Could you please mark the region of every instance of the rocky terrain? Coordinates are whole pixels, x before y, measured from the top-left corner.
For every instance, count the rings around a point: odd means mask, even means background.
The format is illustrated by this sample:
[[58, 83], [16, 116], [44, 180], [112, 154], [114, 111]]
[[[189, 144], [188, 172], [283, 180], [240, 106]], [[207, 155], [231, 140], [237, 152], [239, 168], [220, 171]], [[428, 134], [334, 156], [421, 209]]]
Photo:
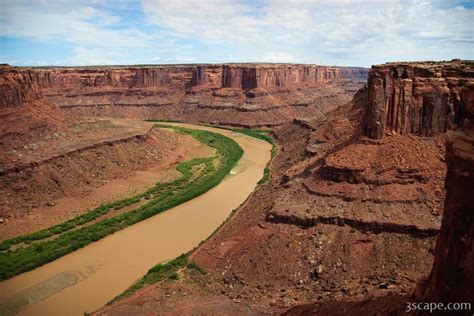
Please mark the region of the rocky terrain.
[[[418, 98], [424, 100], [423, 95], [437, 95], [439, 86], [450, 87], [449, 99], [446, 93], [438, 95], [442, 101], [437, 98], [429, 99], [429, 106], [434, 105], [431, 111], [438, 114], [429, 118], [423, 117], [424, 105], [415, 112], [421, 113], [416, 122], [420, 128], [416, 129], [395, 130], [393, 125], [386, 124], [383, 131], [375, 133], [372, 137], [385, 137], [397, 132], [415, 134], [439, 135], [444, 131], [448, 131], [445, 135], [445, 160], [447, 164], [447, 175], [443, 183], [446, 190], [446, 199], [442, 206], [444, 215], [436, 243], [435, 249], [430, 249], [434, 254], [434, 260], [430, 274], [426, 270], [409, 293], [395, 291], [386, 296], [378, 295], [369, 295], [362, 300], [341, 302], [337, 300], [329, 300], [291, 308], [286, 314], [291, 315], [323, 314], [334, 315], [341, 313], [352, 315], [377, 315], [381, 313], [392, 315], [406, 313], [406, 302], [433, 302], [446, 304], [456, 302], [474, 302], [474, 294], [472, 290], [474, 259], [472, 251], [472, 244], [474, 237], [472, 209], [474, 205], [470, 188], [473, 180], [473, 131], [474, 89], [472, 67], [459, 62], [454, 62], [447, 65], [424, 65], [416, 64], [412, 70], [424, 73], [425, 76], [418, 85]], [[470, 315], [470, 311], [449, 312], [445, 310], [436, 310], [432, 312], [426, 310], [408, 314], [431, 315]], [[400, 66], [405, 64], [390, 64], [391, 69], [385, 69], [381, 66], [374, 67], [377, 73], [400, 70]], [[441, 130], [432, 129], [435, 125], [430, 120], [446, 123]], [[392, 112], [388, 111], [386, 117], [380, 116], [380, 122], [387, 122]], [[458, 84], [445, 86], [443, 78], [439, 73], [447, 75], [446, 82]], [[428, 82], [434, 91], [419, 87]], [[370, 136], [370, 126], [373, 122], [368, 121], [365, 129]], [[428, 72], [436, 75], [438, 79], [426, 78]], [[379, 107], [373, 103], [369, 107], [369, 111]], [[379, 127], [378, 121], [373, 126]], [[416, 83], [418, 78], [412, 77]], [[455, 77], [460, 73], [460, 78]], [[412, 122], [411, 126], [417, 125]]]
[[[296, 117], [305, 117], [327, 112], [336, 104], [341, 104], [349, 101], [352, 95], [365, 81], [368, 69], [302, 65], [272, 64], [231, 64], [227, 65], [188, 65], [120, 67], [52, 68], [39, 68], [21, 69], [27, 74], [29, 82], [42, 92], [47, 100], [71, 112], [85, 116], [125, 117], [130, 118], [171, 118], [189, 121], [241, 126], [275, 126], [290, 122]], [[16, 104], [10, 101], [11, 107]]]
[[[101, 136], [119, 122], [121, 131], [128, 129], [133, 140], [130, 148], [136, 154], [129, 163], [155, 155], [156, 162], [165, 156], [155, 150], [179, 141], [146, 128], [138, 132], [141, 126], [98, 117], [181, 119], [192, 122], [269, 128], [279, 151], [273, 162], [270, 182], [258, 188], [218, 233], [197, 248], [190, 258], [206, 271], [206, 276], [186, 269], [179, 271], [180, 281], [165, 281], [148, 287], [101, 310], [97, 314], [163, 313], [180, 314], [188, 312], [239, 314], [283, 313], [303, 315], [310, 314], [401, 314], [408, 300], [451, 301], [458, 297], [472, 301], [472, 291], [466, 290], [472, 282], [472, 211], [474, 204], [469, 194], [472, 180], [472, 115], [474, 83], [473, 62], [454, 60], [449, 62], [391, 63], [373, 66], [367, 77], [367, 69], [301, 65], [267, 64], [59, 68], [3, 68], [0, 110], [16, 129], [2, 130], [2, 170], [20, 170], [21, 164], [40, 169], [41, 148], [46, 134], [58, 131], [58, 141], [86, 135], [82, 129], [74, 135], [73, 122], [81, 121], [93, 126], [90, 135], [95, 135], [99, 123]], [[12, 185], [2, 196], [18, 195]], [[8, 171], [0, 176], [7, 180]], [[31, 140], [34, 146], [23, 146]]]
[[43, 97], [43, 92], [31, 72], [10, 67], [1, 67], [0, 88], [2, 94], [0, 113], [2, 123], [0, 127], [0, 239], [38, 230], [59, 223], [92, 207], [138, 193], [160, 181], [167, 181], [179, 176], [174, 167], [178, 162], [202, 155], [211, 154], [207, 148], [192, 138], [153, 128], [153, 123], [125, 119], [83, 118], [60, 108]]
[[[230, 64], [226, 65], [187, 65], [121, 67], [19, 68], [2, 65], [0, 69], [0, 114], [4, 123], [0, 128], [0, 219], [4, 225], [0, 225], [0, 234], [2, 238], [52, 225], [92, 206], [134, 192], [144, 184], [172, 178], [172, 165], [185, 158], [200, 153], [192, 146], [183, 146], [191, 139], [152, 129], [152, 124], [135, 119], [150, 118], [183, 119], [187, 121], [249, 126], [260, 125], [276, 125], [291, 121], [296, 116], [304, 117], [326, 112], [345, 101], [360, 86], [368, 70], [361, 68], [344, 68], [320, 66], [271, 64]], [[131, 176], [158, 164], [162, 167], [162, 176], [145, 174], [140, 181]], [[134, 189], [119, 189], [113, 180], [135, 179]], [[69, 197], [81, 197], [72, 201]], [[109, 119], [116, 116], [124, 119]]]
[[[208, 272], [207, 276], [199, 276], [187, 270], [181, 272], [181, 281], [160, 283], [100, 311], [101, 315], [125, 314], [131, 310], [145, 313], [160, 310], [164, 313], [179, 314], [184, 310], [208, 313], [226, 311], [230, 314], [248, 313], [329, 314], [371, 315], [404, 313], [406, 302], [421, 300], [448, 301], [460, 296], [472, 301], [472, 295], [467, 284], [472, 278], [472, 253], [469, 249], [473, 234], [470, 214], [473, 204], [470, 198], [463, 195], [469, 186], [461, 187], [460, 177], [468, 182], [473, 178], [470, 169], [472, 150], [469, 129], [456, 130], [462, 122], [471, 120], [473, 67], [472, 63], [454, 60], [442, 63], [397, 63], [374, 66], [369, 74], [368, 86], [357, 93], [351, 101], [323, 115], [296, 119], [291, 123], [272, 128], [272, 135], [279, 145], [279, 152], [272, 165], [272, 181], [267, 185], [259, 188], [219, 232], [196, 250], [191, 259]], [[422, 295], [412, 296], [416, 285], [429, 275], [428, 286], [416, 289]], [[446, 161], [448, 161], [447, 198], [445, 189]], [[445, 151], [446, 130], [449, 136]], [[410, 89], [399, 88], [410, 83]], [[442, 226], [439, 242], [435, 245]]]
[[413, 134], [424, 136], [433, 136], [444, 133], [456, 123], [463, 114], [463, 110], [461, 103], [461, 92], [472, 80], [473, 75], [471, 67], [466, 67], [462, 61], [454, 61], [449, 63], [397, 63], [374, 66], [370, 74], [368, 84], [370, 89], [368, 102], [369, 106], [366, 115], [366, 134], [372, 138], [382, 138], [384, 133]]
[[462, 112], [457, 115], [455, 122], [459, 128], [448, 133], [446, 148], [446, 159], [448, 167], [448, 171], [445, 182], [447, 193], [443, 220], [439, 237], [436, 245], [434, 265], [426, 283], [421, 285], [419, 291], [420, 299], [424, 301], [453, 302], [474, 302], [474, 291], [472, 287], [474, 280], [474, 253], [473, 249], [474, 237], [474, 214], [473, 210], [474, 200], [471, 189], [474, 184], [474, 88], [472, 82], [461, 90], [461, 97], [459, 101], [459, 106]]

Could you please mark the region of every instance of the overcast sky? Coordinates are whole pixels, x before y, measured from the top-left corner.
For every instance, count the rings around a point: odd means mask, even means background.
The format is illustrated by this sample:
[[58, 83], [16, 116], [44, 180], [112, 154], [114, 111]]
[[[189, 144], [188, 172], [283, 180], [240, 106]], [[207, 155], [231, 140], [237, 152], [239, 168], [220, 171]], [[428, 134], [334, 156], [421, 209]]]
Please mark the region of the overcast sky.
[[474, 1], [440, 0], [267, 0], [144, 0], [140, 1], [98, 0], [0, 0], [1, 9], [0, 24], [0, 62], [16, 65], [76, 65], [253, 62], [282, 62], [364, 66], [392, 61], [427, 60], [474, 59]]

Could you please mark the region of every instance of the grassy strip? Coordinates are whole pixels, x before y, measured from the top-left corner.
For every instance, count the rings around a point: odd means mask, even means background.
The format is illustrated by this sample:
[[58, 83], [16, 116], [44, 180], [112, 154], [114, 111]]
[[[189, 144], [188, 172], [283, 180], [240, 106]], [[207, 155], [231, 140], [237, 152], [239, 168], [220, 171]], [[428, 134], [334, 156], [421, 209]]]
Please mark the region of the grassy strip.
[[182, 269], [186, 268], [198, 274], [204, 275], [208, 274], [205, 270], [194, 262], [189, 262], [189, 257], [194, 250], [194, 249], [189, 252], [181, 255], [170, 261], [158, 264], [153, 267], [139, 280], [122, 293], [106, 304], [109, 305], [133, 294], [144, 286], [166, 280], [178, 280], [179, 276], [177, 272]]
[[[225, 221], [220, 224], [206, 239], [201, 241], [198, 246], [187, 253], [180, 256], [166, 263], [160, 263], [150, 270], [138, 281], [131, 286], [126, 290], [111, 301], [106, 305], [110, 305], [126, 297], [130, 296], [143, 287], [147, 285], [162, 281], [167, 279], [172, 280], [177, 270], [181, 269], [185, 267], [203, 275], [208, 274], [205, 270], [194, 262], [187, 263], [183, 262], [184, 258], [188, 260], [189, 256], [202, 244], [216, 234], [219, 230], [235, 213], [238, 209], [234, 209]], [[267, 130], [261, 130], [237, 128], [208, 125], [204, 125], [211, 127], [224, 129], [240, 133], [259, 139], [266, 141], [272, 145], [271, 154], [271, 159], [264, 170], [264, 176], [259, 180], [258, 184], [265, 184], [269, 179], [271, 162], [277, 153], [277, 148], [272, 138], [268, 135], [269, 131]], [[152, 122], [168, 122], [183, 123], [176, 120], [146, 120]]]
[[149, 270], [140, 280], [135, 283], [122, 293], [106, 304], [109, 305], [115, 302], [131, 295], [144, 286], [148, 284], [154, 284], [154, 283], [168, 279], [172, 280], [176, 280], [177, 272], [180, 269], [184, 268], [188, 263], [189, 253], [183, 254], [172, 260], [168, 262], [158, 264]]
[[[126, 297], [130, 296], [143, 287], [147, 285], [162, 281], [167, 279], [174, 280], [172, 276], [177, 275], [176, 272], [185, 267], [203, 275], [208, 274], [205, 270], [194, 262], [187, 263], [190, 255], [207, 240], [213, 237], [220, 229], [235, 213], [240, 206], [238, 208], [233, 210], [224, 222], [223, 222], [205, 239], [200, 242], [199, 245], [187, 253], [180, 256], [166, 263], [160, 263], [151, 269], [138, 281], [107, 304], [110, 305]], [[277, 153], [277, 148], [272, 138], [268, 135], [269, 131], [267, 130], [261, 130], [237, 128], [208, 125], [204, 125], [211, 127], [224, 129], [240, 133], [259, 139], [266, 141], [272, 145], [271, 154], [271, 159], [268, 163], [264, 171], [264, 175], [258, 184], [265, 184], [269, 179], [271, 162]], [[176, 120], [146, 120], [152, 122], [167, 122], [184, 123]]]
[[232, 128], [227, 129], [237, 132], [259, 139], [266, 141], [272, 145], [271, 154], [271, 158], [264, 169], [264, 173], [263, 177], [259, 180], [258, 185], [262, 185], [266, 183], [270, 180], [270, 172], [271, 164], [273, 160], [277, 153], [277, 148], [274, 142], [272, 137], [268, 135], [269, 131], [268, 130], [254, 129]]
[[[200, 124], [200, 125], [228, 130], [236, 132], [268, 142], [272, 145], [271, 154], [271, 160], [267, 164], [265, 168], [263, 177], [259, 180], [258, 185], [262, 185], [267, 183], [270, 180], [271, 164], [273, 160], [277, 153], [277, 147], [273, 139], [269, 134], [270, 130], [258, 129], [243, 128], [229, 127], [216, 125], [204, 124]], [[157, 120], [153, 119], [149, 119], [148, 122], [163, 122], [186, 123], [180, 120], [170, 119], [161, 119]]]
[[[63, 224], [52, 227], [50, 231], [46, 230], [41, 234], [26, 237], [22, 240], [39, 240], [40, 242], [12, 251], [8, 250], [0, 253], [0, 280], [4, 280], [20, 273], [28, 271], [67, 254], [122, 229], [187, 201], [207, 191], [221, 182], [239, 160], [243, 153], [239, 145], [233, 140], [217, 133], [163, 125], [161, 127], [173, 129], [180, 133], [191, 135], [199, 141], [217, 150], [217, 156], [212, 158], [199, 158], [180, 163], [176, 169], [182, 173], [181, 178], [171, 182], [157, 185], [142, 195], [147, 197], [154, 196], [148, 203], [136, 209], [79, 229], [65, 232], [53, 240], [41, 241], [41, 236], [51, 236], [60, 231], [70, 230], [69, 226]], [[193, 178], [192, 168], [198, 165], [203, 165], [200, 175]], [[216, 169], [213, 164], [214, 159], [220, 159], [219, 167]], [[14, 241], [5, 241], [4, 244], [11, 244], [23, 238], [18, 236]], [[95, 213], [90, 215], [90, 218], [97, 217]], [[71, 225], [81, 221], [78, 220]]]
[[[185, 265], [184, 264], [180, 265], [174, 263], [177, 259], [180, 263], [184, 255], [187, 261], [190, 255], [194, 253], [199, 247], [212, 237], [224, 226], [226, 222], [230, 220], [236, 212], [245, 202], [237, 208], [231, 211], [230, 215], [226, 219], [205, 239], [200, 242], [198, 246], [195, 247], [187, 253], [183, 254], [168, 262], [160, 263], [153, 268], [148, 271], [140, 280], [135, 283], [122, 293], [106, 304], [106, 305], [110, 305], [120, 300], [133, 294], [144, 286], [168, 279], [172, 280], [174, 279], [167, 276], [171, 276], [171, 273], [176, 273], [177, 270], [184, 268], [184, 266], [190, 270], [202, 275], [207, 275], [207, 271], [194, 262], [193, 261], [189, 262]], [[160, 277], [151, 275], [157, 270], [152, 270], [159, 266], [164, 266], [168, 267], [171, 265], [177, 268], [164, 275]], [[164, 272], [167, 268], [163, 268]]]

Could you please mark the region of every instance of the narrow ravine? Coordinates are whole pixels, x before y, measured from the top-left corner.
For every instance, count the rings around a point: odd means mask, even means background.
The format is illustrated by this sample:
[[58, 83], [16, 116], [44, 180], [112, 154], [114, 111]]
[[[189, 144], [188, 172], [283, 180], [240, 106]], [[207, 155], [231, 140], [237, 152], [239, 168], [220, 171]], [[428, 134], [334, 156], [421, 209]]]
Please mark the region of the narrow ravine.
[[0, 283], [0, 315], [17, 314], [22, 315], [78, 315], [98, 309], [121, 293], [156, 264], [173, 258], [192, 249], [211, 234], [252, 192], [263, 175], [265, 167], [270, 160], [271, 145], [267, 142], [238, 133], [222, 129], [186, 124], [166, 123], [172, 125], [215, 132], [233, 139], [240, 145], [244, 152], [238, 164], [222, 182], [207, 192], [174, 208], [131, 226], [34, 270], [22, 274]]

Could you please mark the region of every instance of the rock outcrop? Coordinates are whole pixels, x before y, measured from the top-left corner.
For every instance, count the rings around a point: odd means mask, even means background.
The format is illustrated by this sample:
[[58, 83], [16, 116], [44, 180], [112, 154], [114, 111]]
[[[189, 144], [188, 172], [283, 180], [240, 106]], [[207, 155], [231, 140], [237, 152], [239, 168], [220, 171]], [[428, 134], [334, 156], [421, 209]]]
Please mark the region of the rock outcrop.
[[423, 296], [421, 300], [427, 302], [474, 302], [474, 197], [472, 189], [474, 185], [474, 85], [463, 88], [460, 94], [460, 101], [463, 105], [462, 112], [458, 117], [459, 128], [448, 133], [446, 148], [446, 159], [448, 170], [445, 184], [447, 192], [444, 215], [440, 232], [436, 247], [434, 264]]
[[5, 65], [1, 65], [0, 68], [0, 109], [5, 108], [15, 108], [27, 103], [32, 102], [41, 97], [40, 90], [32, 72], [28, 70], [22, 70]]
[[308, 65], [266, 64], [229, 64], [225, 65], [195, 65], [80, 67], [32, 68], [19, 68], [7, 67], [9, 75], [2, 75], [2, 100], [3, 108], [17, 106], [41, 94], [51, 103], [81, 116], [100, 116], [138, 118], [142, 119], [167, 118], [209, 123], [249, 126], [273, 126], [291, 122], [294, 118], [318, 115], [348, 101], [353, 93], [363, 84], [368, 70], [363, 68], [349, 68]]
[[[288, 311], [287, 315], [338, 315], [342, 314], [361, 315], [398, 315], [406, 312], [406, 302], [441, 303], [474, 303], [474, 197], [471, 192], [474, 185], [474, 83], [472, 77], [472, 63], [455, 61], [448, 63], [401, 63], [376, 66], [370, 71], [367, 100], [361, 99], [366, 110], [360, 122], [368, 138], [358, 136], [352, 139], [340, 135], [335, 112], [331, 112], [326, 123], [310, 122], [306, 126], [316, 129], [306, 150], [315, 154], [316, 161], [297, 178], [291, 178], [285, 185], [290, 193], [280, 192], [268, 214], [268, 221], [295, 224], [308, 229], [329, 224], [338, 227], [348, 227], [364, 232], [373, 238], [382, 232], [391, 236], [408, 235], [410, 242], [423, 239], [430, 244], [416, 251], [418, 256], [422, 252], [425, 262], [417, 258], [416, 269], [409, 293], [415, 288], [414, 280], [420, 280], [413, 298], [400, 288], [401, 282], [391, 287], [390, 294], [378, 294], [366, 284], [367, 296], [358, 300], [349, 299], [319, 300], [314, 303], [295, 307]], [[417, 311], [422, 315], [447, 315], [447, 310]], [[346, 142], [332, 152], [328, 150], [328, 143], [341, 142], [345, 137]], [[391, 279], [409, 266], [405, 265], [390, 272]], [[344, 259], [358, 248], [350, 244], [350, 250]], [[398, 251], [409, 251], [404, 244]], [[417, 118], [409, 122], [412, 113]], [[336, 228], [338, 233], [342, 235], [342, 228]], [[457, 312], [468, 315], [469, 310]], [[297, 187], [300, 182], [305, 190]], [[389, 307], [385, 301], [393, 302]]]
[[405, 134], [409, 133], [424, 136], [433, 136], [440, 133], [444, 133], [450, 129], [456, 116], [462, 111], [463, 105], [459, 95], [463, 86], [474, 81], [474, 63], [467, 61], [454, 60], [450, 62], [402, 63], [390, 63], [374, 66], [369, 73], [368, 88], [368, 102], [366, 110], [366, 123], [365, 132], [367, 136], [378, 139], [382, 138], [386, 132]]
[[365, 79], [367, 75], [366, 69], [362, 68], [350, 68], [330, 67], [306, 65], [279, 65], [251, 66], [227, 65], [223, 67], [222, 78], [222, 87], [240, 88], [242, 89], [283, 87], [294, 85], [302, 85], [322, 83], [328, 80], [347, 79]]
[[153, 87], [173, 84], [191, 87], [211, 83], [218, 88], [234, 88], [249, 89], [259, 87], [281, 87], [296, 84], [309, 84], [320, 83], [328, 80], [349, 79], [366, 79], [368, 71], [366, 68], [350, 67], [335, 67], [304, 65], [293, 65], [277, 64], [273, 65], [261, 64], [231, 64], [227, 65], [204, 65], [188, 66], [172, 65], [168, 66], [104, 67], [74, 67], [34, 69], [38, 82], [42, 87], [51, 88], [60, 85], [83, 87], [91, 87], [118, 86], [131, 88], [136, 86], [147, 87]]
[[[260, 187], [224, 226], [193, 253], [191, 259], [208, 272], [204, 283], [184, 276], [180, 284], [196, 286], [201, 293], [212, 293], [246, 306], [250, 302], [255, 313], [276, 314], [295, 304], [313, 303], [292, 308], [288, 315], [400, 315], [404, 313], [415, 283], [431, 271], [435, 252], [435, 265], [425, 292], [427, 301], [472, 301], [472, 263], [472, 197], [468, 197], [472, 182], [472, 134], [465, 129], [472, 120], [471, 63], [458, 61], [448, 63], [403, 63], [374, 66], [368, 88], [359, 90], [353, 100], [343, 104], [334, 84], [343, 82], [341, 76], [357, 76], [357, 70], [319, 71], [310, 67], [299, 69], [277, 65], [262, 67], [226, 65], [220, 76], [208, 68], [194, 72], [197, 84], [180, 100], [190, 114], [194, 106], [207, 115], [201, 117], [212, 121], [216, 112], [236, 114], [229, 118], [245, 122], [250, 116], [259, 121], [285, 122], [299, 114], [292, 122], [273, 127], [271, 133], [278, 145], [278, 154], [273, 161], [269, 184]], [[117, 303], [103, 312], [132, 310], [146, 313], [150, 306], [170, 306], [166, 298], [158, 302], [155, 297], [166, 297], [169, 288], [155, 287], [143, 290], [125, 304]], [[173, 296], [173, 306], [186, 306], [189, 296], [183, 299]], [[446, 202], [444, 186], [447, 159], [449, 170], [446, 185], [448, 192]], [[331, 102], [344, 105], [331, 109]], [[446, 129], [449, 141], [445, 150]], [[441, 236], [435, 250], [438, 232]], [[323, 108], [322, 113], [311, 112]], [[222, 305], [215, 307], [217, 314]], [[446, 213], [443, 220], [443, 205]]]
[[210, 79], [206, 71], [206, 68], [207, 67], [199, 65], [201, 66], [197, 66], [193, 71], [191, 82], [191, 86], [196, 86], [208, 83]]

